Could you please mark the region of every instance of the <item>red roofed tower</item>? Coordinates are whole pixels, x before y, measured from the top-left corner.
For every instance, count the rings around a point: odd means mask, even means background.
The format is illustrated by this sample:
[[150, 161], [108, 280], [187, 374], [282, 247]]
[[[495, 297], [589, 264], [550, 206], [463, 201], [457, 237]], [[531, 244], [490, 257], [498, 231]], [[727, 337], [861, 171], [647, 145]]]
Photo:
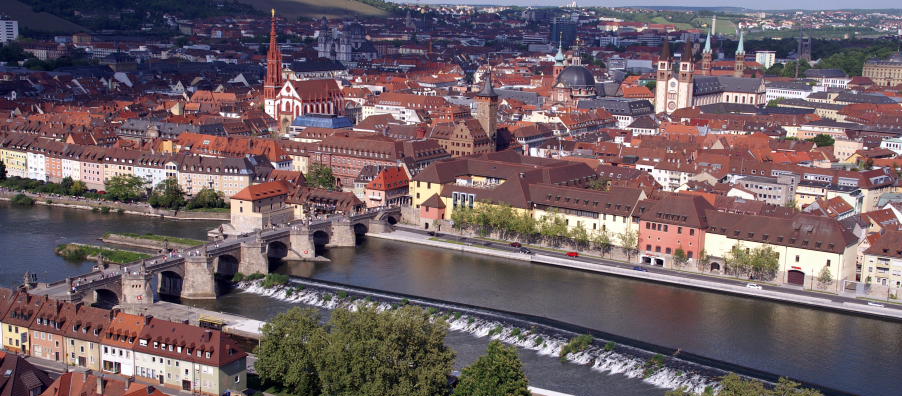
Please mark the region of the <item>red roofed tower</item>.
[[275, 10], [273, 8], [271, 23], [270, 44], [267, 57], [267, 64], [266, 75], [264, 85], [264, 111], [273, 118], [277, 118], [277, 113], [276, 98], [283, 85], [282, 72], [282, 56], [278, 46], [277, 39]]

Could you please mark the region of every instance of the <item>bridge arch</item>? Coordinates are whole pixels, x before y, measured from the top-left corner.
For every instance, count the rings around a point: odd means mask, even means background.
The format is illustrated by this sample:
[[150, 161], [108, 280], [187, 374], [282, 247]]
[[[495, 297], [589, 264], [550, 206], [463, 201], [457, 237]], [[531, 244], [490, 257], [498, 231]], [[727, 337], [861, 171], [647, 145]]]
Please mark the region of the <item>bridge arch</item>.
[[120, 297], [118, 293], [112, 290], [105, 288], [98, 288], [93, 291], [94, 295], [94, 306], [105, 308], [111, 308], [119, 304], [120, 300]]
[[365, 235], [368, 231], [369, 233], [369, 228], [367, 224], [361, 223], [357, 223], [353, 224], [353, 229], [355, 234], [359, 239], [359, 237]]
[[266, 251], [269, 258], [273, 258], [280, 259], [287, 257], [289, 252], [289, 246], [281, 240], [275, 240], [268, 243]]
[[223, 278], [230, 279], [236, 275], [238, 271], [240, 260], [234, 256], [230, 254], [224, 254], [217, 257], [216, 264], [214, 270], [216, 275]]
[[315, 246], [323, 246], [328, 245], [331, 240], [331, 236], [328, 232], [321, 230], [317, 230], [313, 232], [312, 237]]
[[159, 273], [158, 294], [163, 295], [177, 297], [181, 296], [184, 280], [182, 275], [174, 271], [168, 270]]

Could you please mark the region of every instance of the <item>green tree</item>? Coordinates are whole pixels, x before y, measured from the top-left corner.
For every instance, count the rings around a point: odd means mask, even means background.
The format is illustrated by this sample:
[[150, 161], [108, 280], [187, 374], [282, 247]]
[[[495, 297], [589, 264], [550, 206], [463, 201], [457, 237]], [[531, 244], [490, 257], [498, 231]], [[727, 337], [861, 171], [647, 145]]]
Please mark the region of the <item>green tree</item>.
[[707, 253], [706, 250], [703, 249], [699, 254], [698, 258], [696, 262], [698, 271], [701, 272], [705, 271], [706, 268], [710, 261], [710, 257]]
[[766, 245], [753, 249], [750, 255], [751, 263], [750, 265], [754, 279], [773, 280], [776, 276], [777, 272], [779, 269], [779, 253], [774, 250], [771, 246]]
[[84, 194], [87, 190], [87, 186], [85, 182], [80, 180], [75, 180], [72, 184], [68, 191], [69, 195], [80, 196]]
[[523, 366], [515, 347], [504, 345], [495, 339], [489, 344], [487, 353], [470, 366], [464, 369], [460, 377], [460, 381], [454, 392], [454, 396], [530, 396], [527, 378], [523, 370]]
[[627, 256], [628, 261], [631, 261], [633, 255], [638, 253], [639, 247], [639, 243], [638, 232], [628, 229], [621, 233], [617, 235], [620, 242], [620, 245], [624, 252]]
[[610, 233], [606, 230], [601, 230], [603, 231], [597, 232], [593, 235], [592, 242], [601, 252], [603, 256], [608, 253], [612, 252], [613, 244], [612, 239]]
[[565, 218], [555, 213], [551, 213], [543, 216], [539, 225], [539, 233], [551, 244], [558, 247], [562, 242], [563, 239], [568, 237], [568, 226]]
[[334, 190], [336, 187], [336, 181], [332, 169], [321, 164], [313, 164], [310, 168], [306, 177], [306, 181], [309, 186], [330, 190]]
[[185, 195], [178, 182], [175, 178], [167, 178], [167, 179], [159, 183], [154, 189], [152, 194], [148, 200], [148, 203], [153, 207], [157, 208], [161, 207], [175, 210], [185, 205], [186, 204]]
[[219, 192], [210, 188], [203, 188], [193, 196], [187, 204], [187, 209], [210, 208], [221, 208], [226, 207], [226, 202], [221, 192]]
[[817, 147], [833, 146], [835, 142], [835, 139], [829, 135], [823, 134], [819, 134], [813, 138], [807, 140], [814, 142]]
[[576, 245], [582, 248], [587, 246], [590, 241], [590, 237], [588, 232], [586, 228], [580, 223], [579, 223], [569, 231], [569, 235], [572, 240], [576, 242]]
[[144, 180], [135, 176], [127, 175], [113, 176], [105, 183], [107, 195], [110, 199], [121, 201], [132, 201], [141, 197], [143, 193]]
[[833, 278], [832, 273], [825, 264], [820, 272], [817, 279], [820, 288], [825, 288], [831, 286], [833, 283]]
[[69, 194], [74, 184], [74, 181], [71, 177], [67, 176], [61, 180], [59, 184], [61, 188], [65, 191], [65, 194]]
[[294, 307], [278, 315], [262, 327], [262, 337], [254, 352], [259, 360], [254, 364], [261, 379], [267, 383], [281, 384], [289, 393], [296, 395], [311, 396], [320, 395], [320, 380], [316, 368], [317, 352], [315, 348], [325, 336], [325, 331], [320, 325], [320, 316], [317, 310]]
[[681, 248], [683, 247], [678, 247], [674, 252], [673, 257], [673, 262], [677, 267], [682, 268], [688, 261], [688, 257], [686, 252]]
[[334, 396], [382, 396], [386, 395], [431, 396], [447, 393], [447, 379], [451, 371], [455, 353], [443, 343], [449, 329], [447, 323], [440, 319], [433, 321], [429, 314], [419, 307], [406, 306], [399, 309], [380, 313], [371, 307], [363, 307], [354, 312], [343, 309], [334, 311], [328, 326], [329, 334], [321, 343], [317, 368], [321, 381], [323, 394]]
[[611, 180], [606, 178], [602, 179], [596, 179], [591, 181], [587, 184], [587, 188], [594, 190], [601, 191], [610, 191], [610, 186]]
[[2, 161], [0, 161], [0, 181], [6, 180], [7, 176], [6, 166], [4, 162]]

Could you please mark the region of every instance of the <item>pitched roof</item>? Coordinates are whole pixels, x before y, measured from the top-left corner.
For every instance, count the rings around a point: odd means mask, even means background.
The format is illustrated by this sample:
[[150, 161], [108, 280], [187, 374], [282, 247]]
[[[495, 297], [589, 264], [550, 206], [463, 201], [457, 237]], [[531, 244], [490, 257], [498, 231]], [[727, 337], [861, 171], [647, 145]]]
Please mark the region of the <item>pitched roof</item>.
[[289, 194], [292, 188], [288, 183], [282, 180], [278, 180], [254, 185], [246, 187], [230, 198], [233, 199], [247, 201], [255, 201]]
[[43, 371], [38, 369], [22, 357], [15, 354], [0, 351], [0, 370], [3, 374], [0, 378], [0, 396], [32, 396], [34, 391], [39, 392], [47, 388], [52, 382], [49, 376]]

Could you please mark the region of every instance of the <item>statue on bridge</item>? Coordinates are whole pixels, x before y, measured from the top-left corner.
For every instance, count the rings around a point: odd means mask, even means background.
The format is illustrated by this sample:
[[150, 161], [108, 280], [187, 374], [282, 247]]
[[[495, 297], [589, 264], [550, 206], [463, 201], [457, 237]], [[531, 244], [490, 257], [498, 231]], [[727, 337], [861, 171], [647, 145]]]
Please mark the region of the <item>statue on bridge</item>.
[[23, 283], [22, 287], [27, 290], [34, 288], [37, 284], [37, 275], [30, 272], [26, 271], [23, 277]]

